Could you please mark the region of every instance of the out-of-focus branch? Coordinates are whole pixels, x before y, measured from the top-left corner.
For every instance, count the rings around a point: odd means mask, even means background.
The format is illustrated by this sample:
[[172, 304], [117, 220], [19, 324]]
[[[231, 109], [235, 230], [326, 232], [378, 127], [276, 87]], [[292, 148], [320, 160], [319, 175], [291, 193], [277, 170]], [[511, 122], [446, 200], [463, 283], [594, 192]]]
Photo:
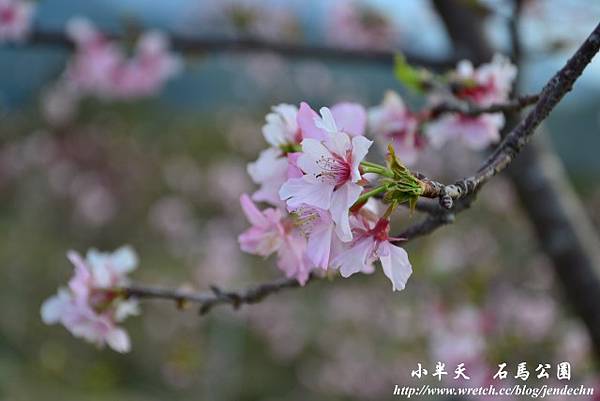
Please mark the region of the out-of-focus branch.
[[435, 106], [429, 111], [432, 118], [445, 113], [458, 113], [469, 116], [477, 116], [488, 113], [505, 113], [514, 111], [518, 111], [534, 104], [539, 100], [539, 94], [533, 95], [525, 95], [517, 97], [506, 102], [493, 104], [485, 107], [479, 106], [469, 103], [462, 102], [444, 103]]
[[[254, 38], [240, 38], [188, 37], [170, 33], [169, 35], [171, 47], [175, 50], [185, 54], [198, 54], [231, 52], [232, 53], [271, 52], [292, 58], [312, 58], [320, 60], [377, 64], [388, 66], [393, 65], [397, 52], [382, 50], [361, 50], [337, 48], [337, 47], [288, 42], [279, 42]], [[74, 44], [63, 32], [39, 30], [34, 30], [25, 45], [34, 45], [57, 46], [69, 48], [73, 48]], [[457, 60], [453, 59], [436, 59], [403, 52], [408, 62], [412, 64], [429, 68], [433, 70], [442, 70], [453, 67]], [[121, 36], [114, 34], [104, 34], [110, 39], [119, 40]]]

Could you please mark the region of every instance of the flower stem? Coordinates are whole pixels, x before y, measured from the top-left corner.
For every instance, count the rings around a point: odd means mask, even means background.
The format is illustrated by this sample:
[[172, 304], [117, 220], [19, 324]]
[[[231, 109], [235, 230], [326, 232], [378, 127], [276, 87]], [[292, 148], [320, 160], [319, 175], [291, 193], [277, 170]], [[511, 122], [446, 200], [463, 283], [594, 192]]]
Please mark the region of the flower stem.
[[371, 190], [364, 193], [364, 194], [360, 195], [356, 202], [354, 203], [350, 209], [352, 210], [361, 206], [367, 202], [370, 197], [377, 195], [386, 191], [387, 190], [387, 186], [385, 185], [381, 185]]
[[388, 177], [393, 178], [393, 173], [387, 167], [373, 163], [364, 161], [362, 162], [361, 163], [361, 168], [363, 173], [373, 173], [384, 176]]

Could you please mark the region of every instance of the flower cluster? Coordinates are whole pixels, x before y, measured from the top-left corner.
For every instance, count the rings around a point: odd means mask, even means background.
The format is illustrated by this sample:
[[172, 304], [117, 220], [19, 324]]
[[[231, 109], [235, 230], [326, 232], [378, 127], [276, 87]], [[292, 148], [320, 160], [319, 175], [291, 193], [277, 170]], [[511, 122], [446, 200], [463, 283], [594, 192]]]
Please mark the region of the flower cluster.
[[428, 97], [428, 107], [421, 113], [413, 112], [405, 105], [400, 96], [393, 92], [388, 92], [381, 105], [372, 108], [369, 112], [370, 133], [391, 142], [400, 158], [407, 164], [413, 164], [417, 159], [419, 153], [429, 144], [438, 149], [450, 140], [459, 140], [469, 148], [475, 150], [481, 150], [500, 139], [500, 130], [504, 124], [504, 118], [501, 113], [485, 114], [478, 116], [468, 116], [457, 113], [452, 113], [434, 116], [428, 111], [443, 102], [466, 102], [473, 105], [485, 107], [508, 100], [512, 84], [516, 76], [516, 67], [501, 55], [496, 55], [491, 62], [475, 68], [469, 61], [461, 61], [455, 70], [449, 73], [442, 89], [436, 88], [432, 89]]
[[295, 277], [301, 284], [305, 283], [313, 269], [339, 269], [342, 276], [347, 277], [355, 273], [373, 271], [373, 262], [379, 259], [386, 275], [392, 282], [394, 290], [402, 290], [412, 271], [406, 251], [391, 243], [389, 216], [390, 208], [382, 217], [376, 212], [376, 200], [369, 198], [371, 194], [363, 188], [369, 183], [364, 174], [370, 172], [384, 173], [385, 168], [364, 161], [372, 142], [365, 137], [367, 114], [362, 106], [352, 103], [339, 103], [330, 108], [323, 107], [318, 115], [307, 103], [302, 103], [299, 108], [286, 104], [278, 105], [267, 115], [263, 133], [270, 147], [262, 152], [258, 160], [248, 165], [248, 172], [260, 188], [252, 196], [253, 200], [269, 203], [272, 207], [260, 211], [247, 194], [241, 197], [242, 207], [252, 227], [238, 237], [243, 251], [263, 256], [278, 253], [278, 267], [289, 277]]
[[161, 33], [157, 31], [149, 31], [142, 34], [139, 38], [132, 56], [128, 57], [118, 44], [108, 39], [94, 28], [90, 21], [80, 18], [75, 18], [68, 23], [67, 32], [70, 38], [75, 42], [76, 52], [68, 66], [65, 74], [68, 81], [75, 86], [82, 95], [90, 95], [105, 99], [131, 99], [150, 96], [158, 92], [164, 86], [165, 82], [180, 71], [180, 60], [169, 52], [169, 46], [167, 38]]
[[124, 299], [116, 289], [128, 284], [127, 274], [136, 268], [138, 261], [137, 256], [130, 247], [122, 247], [112, 253], [102, 253], [93, 249], [88, 251], [85, 259], [72, 250], [68, 254], [68, 258], [75, 267], [73, 276], [68, 283], [68, 288], [60, 288], [57, 294], [44, 302], [41, 309], [42, 320], [47, 324], [61, 323], [76, 337], [80, 337], [101, 347], [106, 344], [117, 352], [127, 352], [131, 349], [129, 337], [126, 331], [116, 325], [127, 317], [138, 313], [138, 303], [134, 300]]
[[0, 43], [9, 42], [20, 42], [24, 40], [30, 32], [33, 14], [35, 9], [34, 4], [28, 1], [20, 0], [0, 0]]

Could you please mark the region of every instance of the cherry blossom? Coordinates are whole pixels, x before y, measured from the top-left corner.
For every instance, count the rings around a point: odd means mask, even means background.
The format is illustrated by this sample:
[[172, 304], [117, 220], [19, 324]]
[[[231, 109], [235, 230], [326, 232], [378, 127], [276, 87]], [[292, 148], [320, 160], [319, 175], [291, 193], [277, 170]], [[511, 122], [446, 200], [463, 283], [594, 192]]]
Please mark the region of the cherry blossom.
[[[266, 115], [266, 123], [262, 129], [264, 138], [271, 147], [261, 152], [258, 159], [254, 162], [249, 164], [247, 170], [252, 180], [261, 187], [252, 195], [252, 200], [266, 202], [278, 207], [283, 204], [278, 194], [279, 190], [286, 180], [290, 177], [286, 167], [288, 163], [286, 156], [294, 152], [295, 148], [299, 147], [304, 138], [325, 139], [327, 134], [315, 125], [314, 118], [319, 116], [306, 103], [302, 103], [299, 108], [289, 104], [280, 104], [272, 108], [272, 112]], [[366, 113], [363, 107], [355, 103], [343, 102], [333, 106], [331, 111], [340, 129], [350, 135], [361, 135], [365, 132], [366, 118]]]
[[329, 109], [324, 107], [321, 111], [321, 117], [315, 115], [312, 122], [307, 119], [300, 120], [301, 113], [299, 111], [299, 124], [302, 120], [301, 129], [312, 136], [325, 138], [320, 140], [309, 137], [302, 140], [302, 152], [297, 161], [298, 166], [304, 174], [302, 177], [288, 179], [281, 188], [279, 193], [282, 200], [286, 200], [289, 208], [293, 209], [303, 205], [307, 205], [330, 211], [336, 226], [336, 233], [342, 241], [349, 241], [352, 237], [349, 223], [348, 210], [358, 198], [363, 188], [357, 183], [361, 178], [359, 166], [373, 142], [360, 135], [352, 137], [339, 130], [333, 115]]
[[425, 130], [430, 143], [435, 148], [440, 148], [449, 140], [461, 140], [469, 149], [476, 150], [482, 150], [491, 144], [500, 140], [500, 130], [504, 124], [504, 116], [500, 113], [485, 114], [475, 117], [466, 116], [458, 114], [451, 114], [443, 116], [427, 124]]
[[391, 244], [389, 235], [390, 223], [388, 218], [380, 218], [376, 221], [371, 217], [359, 214], [352, 218], [354, 238], [350, 243], [344, 244], [344, 248], [334, 259], [332, 263], [333, 267], [339, 268], [342, 277], [348, 277], [358, 272], [371, 270], [373, 262], [379, 259], [384, 273], [392, 283], [394, 291], [404, 289], [407, 281], [412, 273], [412, 268], [406, 251], [400, 247]]
[[252, 226], [243, 233], [238, 238], [242, 251], [266, 257], [277, 252], [278, 259], [277, 263], [279, 268], [289, 277], [295, 277], [300, 284], [304, 285], [308, 279], [311, 268], [310, 264], [306, 257], [306, 238], [294, 225], [293, 221], [279, 209], [270, 208], [260, 211], [248, 195], [244, 193], [240, 199], [242, 209]]
[[415, 163], [419, 154], [427, 144], [426, 138], [421, 133], [419, 129], [420, 122], [418, 117], [415, 113], [411, 112], [397, 93], [389, 91], [385, 95], [384, 99], [381, 105], [374, 107], [369, 110], [369, 130], [372, 134], [385, 140], [384, 146], [391, 143], [394, 147], [396, 153], [403, 163], [410, 165]]
[[16, 0], [0, 0], [0, 43], [9, 42], [21, 42], [27, 38], [31, 28], [32, 19], [35, 8], [34, 4], [30, 1]]
[[392, 22], [385, 14], [375, 8], [357, 1], [338, 1], [333, 7], [329, 13], [329, 18], [327, 24], [328, 35], [331, 42], [339, 46], [356, 49], [388, 49], [392, 47], [395, 41], [397, 34]]
[[126, 331], [117, 325], [130, 315], [138, 314], [138, 301], [122, 299], [114, 288], [123, 286], [128, 284], [127, 274], [134, 270], [138, 263], [137, 256], [130, 247], [122, 247], [112, 253], [99, 252], [93, 249], [88, 252], [84, 260], [77, 252], [70, 251], [67, 256], [75, 267], [73, 276], [70, 280], [67, 288], [60, 288], [57, 294], [44, 302], [41, 308], [42, 319], [47, 324], [61, 323], [76, 337], [82, 338], [101, 347], [106, 344], [117, 352], [128, 352], [131, 347], [129, 337]]
[[[450, 83], [453, 88], [453, 96], [460, 100], [465, 101], [484, 107], [507, 100], [517, 72], [516, 67], [506, 58], [497, 54], [490, 63], [484, 64], [476, 68], [467, 60], [461, 61], [454, 72], [450, 76]], [[473, 117], [457, 114], [445, 115], [426, 125], [425, 130], [427, 135], [433, 146], [439, 148], [449, 139], [458, 139], [463, 141], [468, 148], [475, 150], [481, 150], [500, 140], [500, 132], [505, 122], [502, 113], [494, 113]], [[430, 98], [430, 103], [435, 104], [445, 100], [447, 96], [434, 93]]]
[[509, 96], [513, 82], [517, 74], [517, 68], [505, 57], [496, 53], [490, 63], [484, 64], [475, 69], [469, 60], [463, 60], [458, 64], [454, 75], [452, 79], [457, 86], [454, 94], [457, 98], [469, 101], [480, 106], [488, 106], [492, 104], [502, 102], [507, 100]]
[[132, 99], [154, 95], [161, 90], [167, 80], [171, 78], [181, 70], [181, 61], [169, 52], [168, 40], [163, 34], [157, 31], [151, 31], [143, 33], [138, 40], [133, 56], [128, 58], [121, 47], [101, 34], [88, 20], [77, 17], [68, 22], [67, 33], [76, 45], [76, 52], [68, 66], [65, 76], [83, 95], [93, 95], [105, 99]]

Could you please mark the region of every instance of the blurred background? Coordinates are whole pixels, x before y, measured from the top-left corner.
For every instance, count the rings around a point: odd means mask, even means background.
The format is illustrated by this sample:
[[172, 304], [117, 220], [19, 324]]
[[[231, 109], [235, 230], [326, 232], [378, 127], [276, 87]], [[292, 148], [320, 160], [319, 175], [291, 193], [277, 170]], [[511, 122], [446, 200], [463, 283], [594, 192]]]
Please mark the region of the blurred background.
[[[583, 317], [565, 289], [554, 258], [540, 244], [530, 210], [522, 208], [513, 180], [503, 175], [489, 182], [470, 211], [460, 215], [455, 223], [406, 246], [415, 271], [405, 291], [393, 294], [383, 274], [355, 276], [351, 279], [317, 282], [303, 289], [284, 292], [238, 311], [218, 307], [206, 318], [163, 301], [143, 302], [143, 314], [124, 323], [134, 343], [130, 355], [98, 349], [71, 336], [63, 327], [42, 325], [39, 310], [41, 303], [69, 278], [72, 269], [64, 253], [94, 246], [107, 251], [131, 243], [141, 256], [140, 268], [133, 275], [135, 282], [203, 290], [214, 283], [226, 288], [237, 288], [280, 276], [272, 261], [241, 254], [236, 237], [247, 225], [238, 205], [239, 194], [254, 190], [245, 168], [265, 145], [260, 129], [272, 104], [308, 102], [315, 107], [343, 100], [375, 106], [388, 88], [398, 91], [415, 107], [423, 102], [419, 96], [408, 92], [394, 78], [391, 54], [396, 50], [439, 70], [471, 55], [456, 33], [448, 35], [439, 1], [249, 0], [120, 0], [42, 0], [36, 3], [30, 40], [0, 47], [0, 398], [8, 400], [173, 400], [194, 398], [208, 400], [391, 400], [394, 384], [428, 383], [409, 377], [419, 362], [432, 371], [436, 361], [445, 361], [449, 370], [464, 362], [474, 382], [485, 384], [504, 361], [514, 377], [517, 362], [527, 361], [531, 371], [540, 363], [572, 362], [572, 384], [597, 385], [599, 378], [589, 326], [598, 316]], [[86, 16], [100, 31], [117, 36], [128, 47], [141, 32], [155, 27], [168, 34], [182, 63], [181, 71], [148, 96], [112, 99], [89, 95], [73, 99], [62, 85], [65, 68], [73, 53], [66, 41], [57, 40], [73, 16]], [[587, 224], [597, 229], [600, 222], [600, 159], [600, 60], [595, 60], [549, 119], [542, 133], [553, 143]], [[536, 93], [600, 20], [600, 3], [583, 0], [520, 1], [520, 92]], [[510, 56], [515, 5], [512, 0], [448, 1], [482, 24], [488, 45]], [[441, 153], [425, 154], [417, 169], [446, 183], [471, 173], [484, 155], [451, 145]], [[261, 43], [283, 43], [292, 50], [243, 49], [246, 38]], [[190, 52], [177, 47], [177, 38], [199, 40], [205, 46]], [[329, 52], [294, 51], [298, 48], [329, 48]], [[402, 224], [421, 218], [405, 214], [398, 221]], [[243, 44], [232, 51], [225, 44], [238, 41]], [[541, 383], [564, 385], [553, 378]]]

